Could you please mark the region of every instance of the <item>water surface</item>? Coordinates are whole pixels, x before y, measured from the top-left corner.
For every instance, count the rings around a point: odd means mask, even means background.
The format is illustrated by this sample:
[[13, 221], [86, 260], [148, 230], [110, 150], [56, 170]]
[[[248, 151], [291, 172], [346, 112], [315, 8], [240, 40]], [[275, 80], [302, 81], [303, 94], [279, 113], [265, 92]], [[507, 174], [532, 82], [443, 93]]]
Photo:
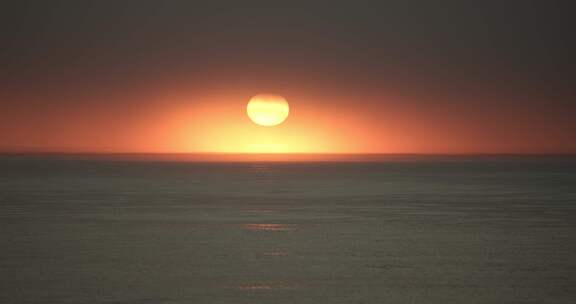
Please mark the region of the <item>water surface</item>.
[[0, 155], [0, 302], [8, 303], [576, 303], [576, 159], [568, 157], [397, 157], [366, 161], [294, 162], [249, 161], [243, 162], [192, 162], [180, 159], [170, 161], [141, 158]]

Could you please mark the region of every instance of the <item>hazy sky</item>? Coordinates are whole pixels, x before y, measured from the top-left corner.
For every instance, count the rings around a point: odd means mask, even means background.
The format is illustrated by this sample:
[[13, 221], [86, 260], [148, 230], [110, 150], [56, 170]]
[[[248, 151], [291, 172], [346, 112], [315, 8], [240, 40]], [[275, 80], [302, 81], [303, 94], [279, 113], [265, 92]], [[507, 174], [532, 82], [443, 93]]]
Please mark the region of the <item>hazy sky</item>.
[[[302, 152], [517, 153], [576, 153], [576, 93], [575, 86], [576, 50], [573, 12], [563, 4], [569, 1], [389, 1], [334, 3], [303, 3], [267, 1], [260, 5], [237, 1], [207, 6], [191, 1], [4, 1], [0, 8], [0, 150], [127, 151], [245, 151], [241, 141], [274, 140], [295, 145], [286, 152]], [[249, 97], [262, 91], [284, 95], [296, 110], [282, 128], [262, 131], [250, 125], [241, 112]], [[310, 143], [327, 142], [317, 149]], [[243, 137], [227, 130], [243, 131]], [[212, 138], [221, 144], [208, 143]]]

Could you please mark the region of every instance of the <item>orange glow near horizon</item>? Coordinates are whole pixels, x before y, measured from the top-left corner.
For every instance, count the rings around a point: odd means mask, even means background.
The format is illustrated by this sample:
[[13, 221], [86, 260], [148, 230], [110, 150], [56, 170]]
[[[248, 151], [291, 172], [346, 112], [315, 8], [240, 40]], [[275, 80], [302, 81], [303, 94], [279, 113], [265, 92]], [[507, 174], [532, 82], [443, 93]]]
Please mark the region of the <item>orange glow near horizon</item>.
[[[75, 102], [76, 98], [63, 101], [60, 107], [48, 107], [33, 111], [18, 104], [0, 113], [0, 135], [2, 148], [6, 151], [125, 153], [207, 153], [230, 154], [273, 154], [279, 158], [283, 154], [399, 154], [406, 153], [429, 154], [506, 153], [545, 153], [561, 151], [569, 136], [559, 133], [553, 138], [544, 131], [535, 132], [531, 121], [532, 113], [530, 108], [517, 108], [500, 112], [487, 108], [478, 109], [472, 113], [459, 105], [443, 108], [397, 96], [347, 94], [340, 91], [302, 91], [292, 90], [280, 91], [277, 87], [269, 91], [282, 93], [290, 103], [290, 117], [278, 125], [271, 127], [260, 126], [252, 122], [246, 113], [247, 102], [256, 91], [239, 88], [225, 89], [207, 86], [197, 91], [186, 87], [167, 89], [144, 90], [131, 96], [116, 96], [92, 97], [84, 102]], [[508, 119], [513, 109], [515, 120]]]
[[190, 107], [176, 113], [171, 117], [167, 119], [167, 123], [171, 124], [179, 141], [174, 150], [182, 152], [223, 153], [335, 153], [348, 151], [345, 140], [335, 135], [344, 133], [337, 130], [341, 124], [333, 115], [324, 109], [320, 110], [310, 105], [294, 103], [291, 119], [273, 127], [264, 127], [253, 123], [244, 111], [245, 104], [241, 98], [229, 100], [211, 101]]

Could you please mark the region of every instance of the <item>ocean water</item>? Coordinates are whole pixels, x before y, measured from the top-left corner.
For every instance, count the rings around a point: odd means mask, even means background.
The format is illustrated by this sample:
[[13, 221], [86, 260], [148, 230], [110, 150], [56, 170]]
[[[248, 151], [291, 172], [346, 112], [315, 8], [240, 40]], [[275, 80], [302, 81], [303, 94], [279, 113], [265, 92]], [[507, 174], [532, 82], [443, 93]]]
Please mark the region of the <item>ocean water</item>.
[[0, 155], [0, 303], [394, 303], [576, 303], [576, 158], [567, 157], [393, 157], [360, 161], [294, 162], [249, 161], [233, 163], [137, 158]]

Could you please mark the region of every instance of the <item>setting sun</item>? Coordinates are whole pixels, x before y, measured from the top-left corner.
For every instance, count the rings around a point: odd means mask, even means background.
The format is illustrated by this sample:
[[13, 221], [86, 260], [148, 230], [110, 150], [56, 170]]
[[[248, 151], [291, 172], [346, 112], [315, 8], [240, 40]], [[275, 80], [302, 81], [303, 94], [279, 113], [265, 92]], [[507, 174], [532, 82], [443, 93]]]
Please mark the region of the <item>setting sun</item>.
[[268, 94], [260, 94], [251, 98], [247, 106], [247, 114], [252, 121], [257, 124], [263, 126], [275, 126], [280, 124], [285, 121], [289, 114], [289, 104], [283, 96]]

